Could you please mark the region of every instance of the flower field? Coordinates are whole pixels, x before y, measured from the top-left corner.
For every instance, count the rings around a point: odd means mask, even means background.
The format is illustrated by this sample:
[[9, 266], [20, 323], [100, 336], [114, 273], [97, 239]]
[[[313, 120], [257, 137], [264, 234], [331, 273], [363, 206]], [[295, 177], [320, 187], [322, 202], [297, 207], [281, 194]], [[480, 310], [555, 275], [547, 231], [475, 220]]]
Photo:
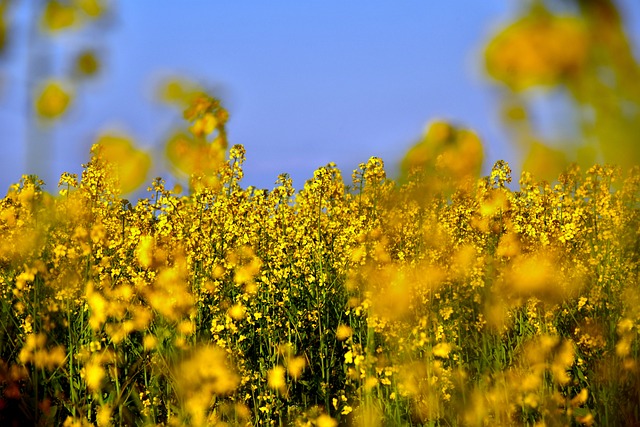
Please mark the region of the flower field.
[[[299, 192], [283, 174], [271, 190], [242, 187], [244, 150], [240, 145], [224, 151], [225, 142], [199, 144], [198, 150], [210, 150], [206, 171], [192, 165], [189, 189], [167, 188], [160, 177], [153, 181], [147, 196], [133, 204], [119, 194], [128, 170], [109, 161], [108, 141], [95, 145], [81, 177], [63, 173], [56, 195], [46, 192], [37, 177], [24, 176], [0, 202], [0, 425], [124, 426], [225, 425], [363, 426], [636, 425], [640, 422], [639, 322], [640, 176], [636, 168], [625, 174], [613, 167], [568, 168], [552, 186], [524, 172], [515, 191], [507, 163], [497, 162], [488, 177], [478, 177], [482, 147], [474, 133], [437, 122], [430, 127], [423, 143], [407, 154], [405, 174], [395, 181], [386, 176], [382, 159], [372, 158], [355, 170], [348, 184], [333, 163], [319, 169]], [[221, 131], [227, 113], [209, 100], [187, 115], [195, 135]]]

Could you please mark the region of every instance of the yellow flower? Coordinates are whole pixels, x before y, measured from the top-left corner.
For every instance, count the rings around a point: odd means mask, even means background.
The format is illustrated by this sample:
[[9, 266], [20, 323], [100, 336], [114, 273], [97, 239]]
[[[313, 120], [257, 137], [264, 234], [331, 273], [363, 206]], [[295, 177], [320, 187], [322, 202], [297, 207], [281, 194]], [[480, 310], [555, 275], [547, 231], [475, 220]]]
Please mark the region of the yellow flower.
[[218, 122], [214, 115], [210, 113], [206, 113], [203, 117], [196, 119], [190, 129], [193, 134], [199, 137], [212, 133], [218, 124]]
[[55, 0], [49, 0], [46, 5], [41, 20], [41, 25], [46, 31], [55, 32], [72, 27], [77, 21], [76, 9], [74, 6]]
[[335, 427], [338, 425], [337, 421], [328, 415], [324, 414], [321, 414], [316, 420], [316, 426], [319, 427]]
[[283, 366], [278, 365], [268, 371], [267, 378], [268, 386], [273, 389], [279, 391], [284, 391], [286, 387], [285, 374], [285, 370]]
[[104, 13], [105, 9], [104, 0], [73, 0], [76, 6], [86, 15], [94, 19], [98, 18]]
[[81, 52], [76, 58], [76, 62], [75, 67], [77, 73], [81, 76], [93, 76], [98, 73], [100, 67], [100, 63], [97, 57], [95, 52], [89, 50]]
[[111, 424], [112, 409], [111, 405], [106, 404], [99, 407], [97, 413], [96, 418], [97, 426], [102, 427], [110, 426]]
[[[428, 124], [423, 136], [420, 141], [409, 150], [402, 161], [402, 179], [406, 180], [414, 173], [418, 172], [422, 174], [443, 174], [457, 181], [478, 175], [482, 166], [483, 156], [483, 146], [478, 136], [470, 130], [457, 128], [445, 121], [437, 120]], [[435, 183], [442, 180], [434, 180]]]
[[210, 143], [194, 138], [192, 134], [178, 133], [170, 138], [166, 145], [166, 155], [173, 167], [179, 172], [187, 176], [194, 174], [213, 175], [224, 162], [225, 147], [215, 141]]
[[63, 115], [67, 109], [72, 99], [72, 96], [69, 90], [64, 87], [62, 83], [54, 81], [50, 81], [44, 85], [35, 101], [35, 112], [41, 117], [47, 119], [56, 119]]
[[432, 351], [434, 356], [442, 358], [448, 358], [452, 348], [451, 344], [447, 343], [440, 343], [433, 347]]
[[345, 405], [341, 411], [342, 416], [343, 415], [347, 415], [353, 411], [353, 408], [351, 406], [347, 405]]
[[136, 254], [137, 260], [141, 267], [146, 268], [150, 268], [152, 264], [153, 260], [153, 252], [155, 244], [153, 237], [148, 235], [141, 237], [136, 250]]
[[92, 329], [97, 330], [103, 325], [107, 318], [106, 309], [107, 311], [107, 301], [100, 293], [87, 290], [87, 301], [91, 310], [89, 321], [89, 325], [90, 325]]
[[84, 366], [84, 378], [88, 388], [92, 391], [96, 391], [100, 389], [103, 380], [105, 376], [105, 372], [101, 364], [93, 361]]
[[351, 336], [353, 332], [351, 327], [350, 327], [346, 325], [342, 324], [340, 325], [339, 325], [336, 331], [336, 338], [341, 341], [345, 340]]
[[157, 345], [157, 339], [154, 335], [148, 334], [144, 336], [143, 341], [143, 345], [144, 349], [148, 351], [154, 349]]
[[492, 77], [505, 83], [515, 90], [523, 90], [536, 85], [547, 85], [556, 83], [561, 77], [577, 72], [582, 68], [586, 60], [589, 39], [583, 23], [577, 18], [565, 16], [543, 16], [537, 15], [525, 17], [500, 32], [488, 45], [485, 54], [486, 68]]
[[149, 155], [143, 151], [135, 147], [133, 142], [127, 137], [107, 134], [99, 137], [97, 141], [98, 146], [97, 151], [99, 156], [114, 167], [117, 174], [118, 180], [122, 193], [128, 193], [134, 190], [144, 182], [151, 165], [151, 159]]
[[352, 351], [347, 351], [344, 356], [345, 362], [346, 364], [350, 364], [353, 363], [353, 355]]
[[293, 379], [297, 380], [301, 375], [306, 365], [306, 360], [302, 355], [297, 357], [289, 358], [287, 362], [287, 370], [289, 374]]
[[241, 320], [245, 317], [246, 313], [246, 310], [244, 306], [240, 303], [235, 303], [228, 311], [228, 313], [231, 318], [235, 320]]

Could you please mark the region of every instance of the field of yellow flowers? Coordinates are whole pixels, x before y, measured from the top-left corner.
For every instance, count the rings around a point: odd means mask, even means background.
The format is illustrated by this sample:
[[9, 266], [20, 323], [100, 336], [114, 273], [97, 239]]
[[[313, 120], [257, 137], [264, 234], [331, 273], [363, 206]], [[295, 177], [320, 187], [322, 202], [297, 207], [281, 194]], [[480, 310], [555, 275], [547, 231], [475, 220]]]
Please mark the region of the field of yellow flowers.
[[226, 150], [225, 111], [205, 97], [185, 116], [193, 122], [193, 138], [218, 132], [214, 143], [175, 140], [167, 152], [183, 162], [176, 167], [191, 172], [188, 188], [166, 188], [163, 179], [154, 179], [147, 196], [133, 204], [120, 196], [124, 177], [133, 172], [110, 162], [109, 141], [95, 145], [81, 177], [63, 173], [56, 194], [47, 193], [37, 177], [25, 176], [0, 202], [0, 425], [43, 425], [86, 426], [239, 426], [256, 425], [331, 426], [639, 425], [640, 384], [638, 330], [640, 318], [640, 172], [635, 168], [625, 174], [613, 167], [570, 168], [552, 185], [523, 172], [517, 190], [512, 189], [509, 165], [497, 161], [489, 176], [478, 178], [483, 148], [474, 133], [436, 121], [405, 160], [403, 175], [396, 181], [387, 178], [382, 160], [373, 157], [354, 172], [349, 185], [333, 163], [319, 169], [299, 192], [283, 174], [271, 190], [242, 187], [244, 149], [238, 145]]

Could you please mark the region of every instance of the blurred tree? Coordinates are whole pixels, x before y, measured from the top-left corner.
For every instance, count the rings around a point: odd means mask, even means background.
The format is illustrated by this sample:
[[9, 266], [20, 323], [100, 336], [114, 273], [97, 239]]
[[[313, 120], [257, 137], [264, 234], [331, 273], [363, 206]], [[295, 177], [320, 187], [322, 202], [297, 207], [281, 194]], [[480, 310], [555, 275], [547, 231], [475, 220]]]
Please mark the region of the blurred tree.
[[[553, 180], [570, 161], [586, 166], [596, 162], [612, 163], [627, 168], [640, 163], [640, 144], [635, 140], [640, 133], [640, 68], [622, 19], [621, 5], [613, 0], [535, 0], [522, 3], [518, 18], [498, 32], [487, 44], [485, 52], [485, 64], [488, 75], [501, 84], [502, 117], [513, 137], [525, 154], [524, 167], [541, 178]], [[539, 124], [532, 117], [533, 95], [539, 94], [540, 89], [563, 96], [569, 100], [572, 112], [569, 116], [560, 118], [569, 131], [569, 138], [558, 135], [543, 137]]]

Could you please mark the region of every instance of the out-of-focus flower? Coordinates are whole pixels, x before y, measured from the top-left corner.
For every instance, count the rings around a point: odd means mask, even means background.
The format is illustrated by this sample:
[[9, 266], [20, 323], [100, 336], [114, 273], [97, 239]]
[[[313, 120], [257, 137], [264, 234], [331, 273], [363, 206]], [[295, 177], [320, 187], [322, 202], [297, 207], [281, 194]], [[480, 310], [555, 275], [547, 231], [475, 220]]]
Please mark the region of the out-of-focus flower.
[[337, 421], [328, 415], [324, 414], [321, 414], [316, 420], [316, 426], [319, 427], [335, 427], [338, 425]]
[[284, 367], [278, 365], [269, 370], [267, 376], [267, 380], [269, 387], [273, 389], [281, 392], [286, 390], [285, 371]]
[[100, 389], [103, 380], [105, 376], [105, 372], [101, 364], [95, 361], [92, 361], [85, 366], [84, 371], [84, 378], [88, 388], [93, 391], [96, 391]]
[[203, 93], [203, 89], [201, 86], [194, 82], [178, 78], [172, 78], [163, 82], [160, 86], [158, 96], [163, 101], [172, 104], [176, 104], [180, 106], [187, 106], [195, 100], [199, 94]]
[[296, 357], [292, 357], [287, 360], [287, 370], [290, 376], [295, 380], [299, 379], [306, 365], [306, 359], [302, 356], [298, 356]]
[[525, 17], [504, 29], [489, 43], [485, 53], [486, 68], [490, 76], [504, 83], [514, 90], [523, 90], [532, 86], [556, 84], [561, 78], [577, 73], [584, 66], [587, 56], [589, 39], [583, 23], [578, 18], [566, 16], [537, 15]]
[[446, 121], [436, 120], [428, 125], [422, 139], [407, 152], [401, 164], [402, 172], [405, 179], [411, 174], [416, 172], [430, 175], [443, 174], [457, 182], [466, 178], [478, 176], [481, 168], [483, 159], [483, 146], [477, 135], [470, 130], [455, 127]]
[[529, 152], [524, 159], [523, 169], [529, 172], [537, 179], [552, 182], [557, 179], [558, 175], [567, 167], [569, 163], [566, 154], [561, 150], [549, 146], [539, 142], [533, 142], [530, 147]]
[[60, 82], [56, 81], [50, 81], [43, 86], [35, 100], [35, 110], [39, 117], [51, 120], [56, 119], [63, 115], [66, 111], [73, 97], [70, 89]]
[[82, 52], [76, 57], [75, 64], [75, 70], [78, 75], [84, 77], [90, 77], [95, 75], [99, 72], [100, 68], [100, 63], [97, 56], [95, 52], [91, 50], [87, 50]]
[[6, 17], [7, 2], [2, 2], [0, 5], [0, 52], [2, 52], [6, 46], [7, 42], [7, 37], [8, 29]]
[[170, 138], [166, 146], [166, 155], [170, 162], [175, 168], [179, 172], [188, 176], [192, 174], [197, 174], [210, 175], [217, 171], [224, 160], [225, 148], [216, 142], [210, 143], [195, 138], [191, 135], [186, 133], [178, 133]]
[[336, 331], [336, 338], [341, 341], [345, 340], [351, 336], [353, 332], [352, 328], [346, 325], [342, 324], [340, 325], [339, 325]]
[[451, 352], [452, 348], [451, 344], [447, 343], [440, 343], [433, 347], [432, 351], [434, 356], [441, 358], [449, 358], [449, 353]]
[[104, 0], [73, 0], [73, 2], [79, 10], [80, 10], [87, 16], [93, 19], [97, 19], [103, 15], [106, 9], [105, 2]]
[[121, 191], [126, 194], [134, 190], [141, 185], [144, 181], [151, 164], [150, 156], [142, 150], [136, 148], [134, 144], [129, 138], [125, 137], [106, 134], [98, 138], [98, 152], [102, 159], [112, 164], [115, 168], [117, 173]]
[[50, 32], [57, 32], [74, 26], [78, 21], [77, 10], [74, 6], [67, 3], [55, 0], [49, 0], [45, 6], [41, 20], [41, 24], [43, 29]]

